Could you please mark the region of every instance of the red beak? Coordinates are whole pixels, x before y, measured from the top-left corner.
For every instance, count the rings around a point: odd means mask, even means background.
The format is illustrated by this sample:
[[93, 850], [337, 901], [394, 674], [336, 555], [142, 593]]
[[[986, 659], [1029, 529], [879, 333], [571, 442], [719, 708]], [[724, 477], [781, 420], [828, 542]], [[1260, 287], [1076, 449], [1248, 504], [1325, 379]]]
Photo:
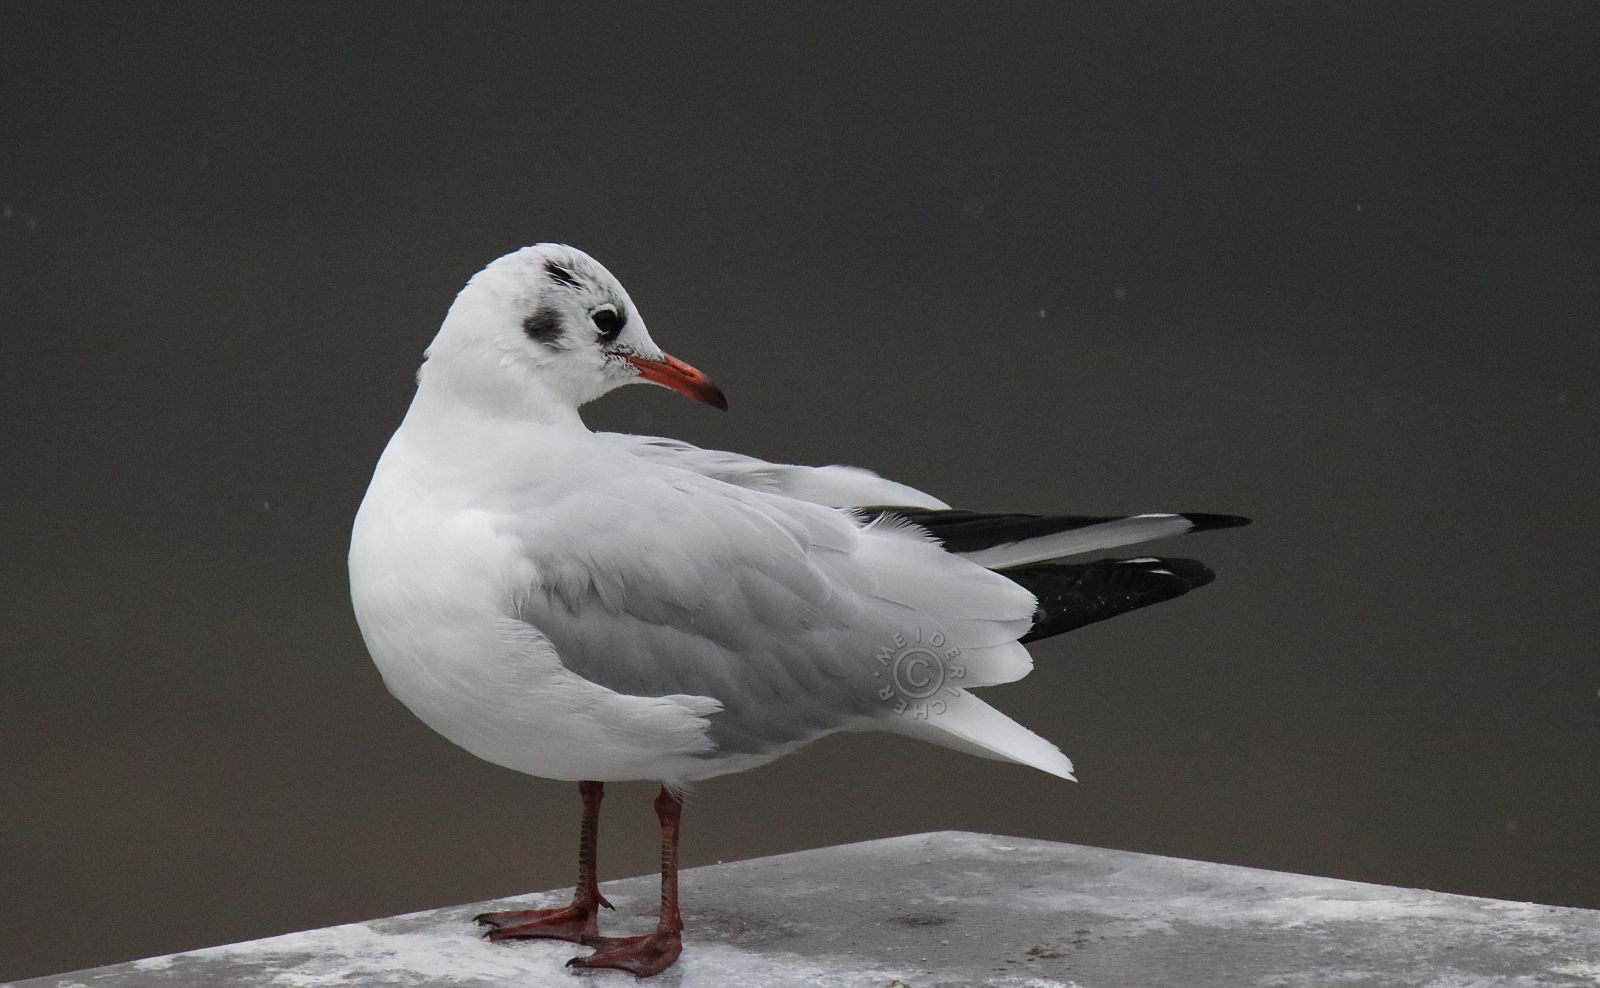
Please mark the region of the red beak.
[[639, 370], [641, 377], [648, 381], [666, 387], [695, 400], [700, 401], [722, 410], [727, 410], [727, 401], [721, 390], [701, 372], [692, 366], [672, 356], [664, 354], [662, 360], [658, 361], [627, 353], [626, 358]]

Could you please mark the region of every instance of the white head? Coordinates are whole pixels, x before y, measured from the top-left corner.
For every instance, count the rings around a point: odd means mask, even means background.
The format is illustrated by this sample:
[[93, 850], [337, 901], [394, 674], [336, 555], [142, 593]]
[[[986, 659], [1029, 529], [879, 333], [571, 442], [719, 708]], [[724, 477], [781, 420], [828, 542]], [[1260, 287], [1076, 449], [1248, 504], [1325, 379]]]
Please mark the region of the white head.
[[566, 245], [545, 243], [523, 248], [495, 260], [473, 277], [458, 295], [429, 349], [418, 379], [422, 387], [444, 387], [473, 403], [506, 411], [564, 406], [570, 410], [624, 384], [649, 381], [724, 410], [727, 403], [720, 390], [695, 368], [668, 355], [656, 345], [623, 286], [609, 271], [582, 251]]

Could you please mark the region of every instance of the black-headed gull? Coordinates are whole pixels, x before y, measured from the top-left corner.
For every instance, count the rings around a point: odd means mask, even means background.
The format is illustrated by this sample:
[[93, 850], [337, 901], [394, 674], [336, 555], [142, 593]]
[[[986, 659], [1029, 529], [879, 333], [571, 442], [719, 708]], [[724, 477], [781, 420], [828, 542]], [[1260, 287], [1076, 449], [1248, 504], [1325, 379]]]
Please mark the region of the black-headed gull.
[[[970, 689], [1018, 680], [1033, 667], [1024, 643], [1184, 593], [1212, 578], [1194, 561], [1146, 558], [1069, 564], [1058, 559], [1197, 529], [1244, 524], [1232, 516], [1164, 513], [1107, 518], [970, 513], [861, 469], [776, 464], [657, 438], [590, 432], [577, 408], [621, 385], [649, 381], [722, 409], [724, 396], [702, 373], [659, 349], [625, 289], [602, 265], [571, 246], [540, 243], [492, 261], [461, 290], [426, 354], [411, 407], [381, 457], [354, 525], [349, 561], [353, 610], [386, 686], [429, 727], [488, 761], [535, 776], [579, 782], [583, 805], [578, 884], [571, 906], [480, 915], [492, 939], [554, 938], [597, 947], [571, 964], [655, 974], [672, 964], [682, 948], [676, 874], [681, 791], [692, 782], [759, 766], [833, 731], [886, 730], [1070, 779], [1072, 765], [1058, 748], [982, 701]], [[643, 937], [600, 937], [597, 930], [596, 829], [604, 782], [657, 780], [663, 863], [660, 923]]]

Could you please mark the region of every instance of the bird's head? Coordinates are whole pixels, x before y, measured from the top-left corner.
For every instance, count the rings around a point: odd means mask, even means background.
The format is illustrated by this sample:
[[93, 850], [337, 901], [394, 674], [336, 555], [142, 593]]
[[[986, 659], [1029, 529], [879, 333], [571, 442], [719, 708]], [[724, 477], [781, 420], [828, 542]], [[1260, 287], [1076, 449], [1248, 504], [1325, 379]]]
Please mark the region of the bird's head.
[[627, 383], [655, 383], [723, 410], [727, 404], [722, 392], [699, 370], [663, 352], [652, 339], [624, 287], [607, 269], [581, 250], [563, 244], [532, 245], [497, 259], [472, 278], [458, 296], [428, 351], [422, 377], [447, 377], [451, 387], [473, 390], [478, 400], [515, 407], [550, 400], [574, 408]]

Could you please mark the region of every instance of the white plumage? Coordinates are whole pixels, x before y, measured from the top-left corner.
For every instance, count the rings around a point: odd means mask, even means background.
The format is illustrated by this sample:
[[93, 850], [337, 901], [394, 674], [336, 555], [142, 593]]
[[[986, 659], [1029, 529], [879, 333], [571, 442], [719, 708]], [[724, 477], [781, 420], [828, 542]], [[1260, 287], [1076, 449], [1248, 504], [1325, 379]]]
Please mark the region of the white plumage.
[[[571, 906], [480, 915], [492, 938], [561, 938], [601, 948], [571, 964], [653, 974], [671, 965], [681, 949], [676, 873], [681, 786], [754, 767], [835, 730], [888, 730], [1071, 779], [1072, 765], [1056, 747], [977, 698], [970, 690], [1023, 678], [1033, 665], [1019, 637], [1050, 634], [1179, 594], [1211, 578], [1208, 569], [1186, 559], [1073, 566], [1033, 563], [1243, 519], [1165, 514], [1099, 519], [989, 515], [952, 511], [935, 497], [856, 468], [781, 465], [665, 439], [590, 432], [577, 415], [578, 406], [624, 384], [647, 380], [723, 408], [722, 393], [694, 368], [660, 352], [623, 287], [602, 266], [574, 248], [544, 243], [500, 258], [474, 277], [457, 298], [428, 352], [411, 408], [383, 454], [355, 522], [349, 559], [352, 599], [362, 633], [388, 688], [434, 730], [482, 758], [528, 774], [579, 782], [584, 804], [578, 886]], [[604, 781], [660, 780], [663, 900], [656, 932], [632, 938], [599, 937], [595, 844]]]
[[[544, 244], [501, 258], [472, 280], [453, 305], [421, 371], [414, 403], [383, 455], [355, 523], [350, 556], [352, 596], [362, 632], [390, 690], [437, 732], [485, 759], [530, 774], [566, 780], [661, 780], [675, 785], [754, 767], [833, 730], [873, 728], [906, 733], [1070, 777], [1070, 763], [1055, 747], [996, 712], [965, 688], [1017, 680], [1032, 664], [1017, 638], [1029, 629], [1036, 601], [1016, 583], [939, 548], [913, 526], [865, 523], [842, 508], [865, 502], [943, 508], [941, 501], [858, 468], [785, 466], [662, 439], [590, 433], [575, 414], [577, 401], [629, 380], [625, 367], [592, 359], [573, 341], [553, 349], [528, 338], [523, 323], [551, 286], [546, 260], [595, 284], [590, 297], [572, 298], [572, 322], [589, 334], [582, 308], [603, 297], [628, 307], [629, 319], [617, 343], [650, 360], [661, 356], [619, 283], [588, 257], [570, 248]], [[958, 650], [965, 679], [939, 717], [918, 721], [883, 700], [880, 652], [907, 634], [941, 638]]]

